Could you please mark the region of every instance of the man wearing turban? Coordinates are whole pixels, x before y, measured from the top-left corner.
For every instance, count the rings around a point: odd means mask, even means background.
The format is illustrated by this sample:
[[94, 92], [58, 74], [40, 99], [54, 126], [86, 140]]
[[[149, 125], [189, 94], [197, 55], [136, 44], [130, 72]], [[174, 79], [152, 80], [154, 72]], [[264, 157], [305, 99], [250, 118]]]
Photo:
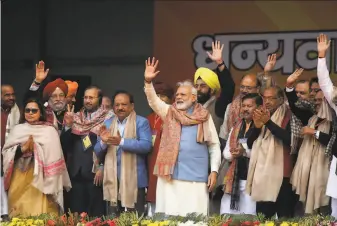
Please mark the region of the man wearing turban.
[[[210, 69], [202, 67], [197, 70], [194, 75], [194, 83], [196, 88], [198, 92], [198, 103], [202, 104], [210, 113], [214, 122], [217, 132], [219, 133], [227, 105], [231, 102], [234, 94], [235, 88], [235, 84], [233, 80], [229, 70], [225, 66], [224, 62], [222, 59], [222, 50], [223, 46], [220, 48], [220, 42], [215, 42], [217, 43], [212, 43], [213, 50], [212, 54], [208, 53], [209, 56], [217, 65], [216, 73]], [[217, 97], [220, 92], [220, 95], [217, 99]]]
[[[162, 119], [154, 111], [146, 118], [149, 120], [150, 126], [152, 133], [152, 150], [148, 156], [148, 167], [149, 181], [147, 194], [146, 201], [149, 203], [148, 208], [148, 214], [150, 217], [154, 215], [155, 211], [156, 196], [157, 180], [157, 176], [153, 174], [156, 161], [158, 155], [159, 147], [161, 140], [162, 131], [163, 123]], [[153, 84], [156, 93], [159, 98], [167, 104], [171, 104], [174, 93], [173, 88], [166, 84], [158, 81]]]
[[[63, 122], [64, 114], [66, 110], [67, 101], [66, 97], [68, 94], [68, 86], [65, 81], [60, 78], [48, 83], [44, 88], [42, 94], [42, 99], [48, 103], [46, 106], [47, 121], [54, 124], [55, 128], [56, 127], [60, 133], [63, 127]], [[36, 76], [29, 90], [34, 92], [38, 93], [42, 82], [44, 81], [48, 74], [49, 69], [45, 70], [45, 65], [43, 61], [40, 61], [36, 66]]]
[[73, 105], [74, 105], [76, 101], [76, 96], [78, 88], [78, 83], [74, 81], [74, 82], [68, 80], [64, 82], [67, 84], [68, 88], [68, 93], [66, 97], [67, 101], [67, 103], [70, 105], [71, 109]]

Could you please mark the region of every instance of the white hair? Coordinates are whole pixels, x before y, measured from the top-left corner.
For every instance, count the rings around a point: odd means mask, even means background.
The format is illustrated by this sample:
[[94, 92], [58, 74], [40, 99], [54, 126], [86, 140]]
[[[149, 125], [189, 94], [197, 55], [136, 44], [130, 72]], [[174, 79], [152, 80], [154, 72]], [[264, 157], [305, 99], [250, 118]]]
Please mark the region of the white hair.
[[177, 83], [177, 87], [185, 86], [190, 87], [191, 87], [192, 96], [193, 95], [197, 96], [195, 95], [197, 95], [197, 90], [194, 86], [192, 82], [189, 80], [184, 80], [186, 81], [179, 82]]

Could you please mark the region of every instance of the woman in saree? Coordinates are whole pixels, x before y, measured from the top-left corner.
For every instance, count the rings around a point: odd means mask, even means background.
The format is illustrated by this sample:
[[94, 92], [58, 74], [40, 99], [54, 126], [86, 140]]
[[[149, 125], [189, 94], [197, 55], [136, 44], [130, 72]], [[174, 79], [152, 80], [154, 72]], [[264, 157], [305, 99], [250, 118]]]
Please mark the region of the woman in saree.
[[35, 99], [28, 99], [25, 103], [23, 113], [21, 117], [20, 124], [14, 127], [7, 139], [2, 152], [4, 163], [3, 167], [4, 171], [5, 188], [8, 192], [10, 218], [19, 215], [24, 217], [29, 216], [39, 215], [43, 213], [53, 213], [58, 214], [63, 212], [63, 188], [70, 189], [71, 185], [65, 163], [57, 129], [53, 125], [46, 122], [46, 113], [41, 103]]

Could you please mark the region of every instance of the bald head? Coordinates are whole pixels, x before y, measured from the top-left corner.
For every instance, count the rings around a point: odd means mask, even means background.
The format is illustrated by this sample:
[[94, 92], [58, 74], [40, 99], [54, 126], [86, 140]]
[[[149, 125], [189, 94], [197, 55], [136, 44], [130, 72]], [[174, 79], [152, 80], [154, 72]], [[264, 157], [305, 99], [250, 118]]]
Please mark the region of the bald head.
[[256, 75], [254, 74], [248, 74], [244, 76], [243, 76], [240, 83], [240, 94], [242, 97], [248, 94], [249, 93], [258, 93], [258, 92], [260, 85]]
[[8, 84], [4, 84], [2, 85], [1, 86], [1, 101], [2, 107], [6, 109], [11, 108], [14, 106], [15, 102], [16, 99], [14, 90], [13, 86], [12, 86]]

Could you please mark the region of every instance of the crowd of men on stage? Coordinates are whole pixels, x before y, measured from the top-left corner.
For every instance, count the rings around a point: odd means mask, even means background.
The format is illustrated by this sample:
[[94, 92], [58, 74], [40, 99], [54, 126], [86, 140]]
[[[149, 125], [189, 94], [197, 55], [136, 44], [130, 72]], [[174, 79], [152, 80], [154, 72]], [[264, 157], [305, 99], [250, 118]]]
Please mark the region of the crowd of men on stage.
[[[86, 87], [83, 100], [75, 99], [79, 83], [60, 79], [44, 84], [49, 70], [45, 70], [44, 62], [40, 61], [36, 66], [36, 77], [25, 95], [23, 109], [17, 107], [13, 85], [1, 84], [1, 220], [20, 215], [37, 215], [43, 213], [86, 212], [90, 217], [132, 211], [151, 216], [157, 213], [185, 216], [189, 213], [208, 214], [244, 214], [255, 215], [261, 213], [268, 217], [291, 217], [318, 213], [337, 217], [337, 145], [336, 136], [337, 88], [331, 81], [325, 58], [330, 42], [325, 34], [320, 34], [317, 40], [318, 61], [317, 66], [317, 76], [306, 81], [305, 71], [299, 68], [287, 78], [286, 84], [275, 84], [272, 73], [277, 60], [276, 54], [270, 55], [262, 72], [257, 74], [251, 73], [243, 75], [240, 81], [240, 93], [234, 97], [235, 83], [222, 58], [223, 46], [218, 40], [212, 44], [212, 52], [206, 54], [218, 65], [215, 71], [205, 68], [197, 68], [193, 80], [179, 81], [175, 90], [168, 85], [157, 80], [159, 61], [152, 57], [145, 61], [144, 90], [149, 105], [153, 112], [145, 117], [136, 114], [133, 95], [127, 90], [118, 90], [111, 99], [97, 86]], [[74, 104], [78, 101], [83, 101], [83, 107], [78, 113], [74, 113]]]

